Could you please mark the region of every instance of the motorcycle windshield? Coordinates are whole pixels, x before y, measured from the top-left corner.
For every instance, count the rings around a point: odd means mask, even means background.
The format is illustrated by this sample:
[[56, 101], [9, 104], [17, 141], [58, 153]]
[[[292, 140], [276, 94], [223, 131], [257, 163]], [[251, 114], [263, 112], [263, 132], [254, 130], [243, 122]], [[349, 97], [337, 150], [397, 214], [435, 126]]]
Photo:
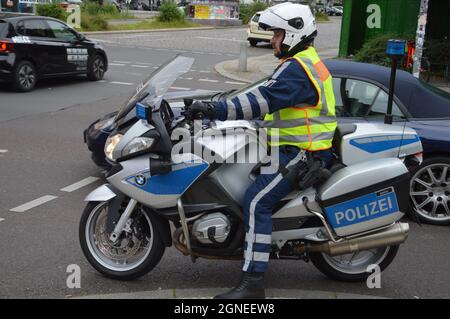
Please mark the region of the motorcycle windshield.
[[115, 121], [122, 119], [124, 117], [133, 109], [137, 102], [144, 100], [151, 106], [153, 110], [158, 110], [160, 106], [163, 96], [179, 76], [189, 71], [194, 62], [195, 59], [191, 57], [177, 56], [169, 61], [154, 72], [137, 87], [136, 91], [130, 99], [126, 102], [117, 115]]

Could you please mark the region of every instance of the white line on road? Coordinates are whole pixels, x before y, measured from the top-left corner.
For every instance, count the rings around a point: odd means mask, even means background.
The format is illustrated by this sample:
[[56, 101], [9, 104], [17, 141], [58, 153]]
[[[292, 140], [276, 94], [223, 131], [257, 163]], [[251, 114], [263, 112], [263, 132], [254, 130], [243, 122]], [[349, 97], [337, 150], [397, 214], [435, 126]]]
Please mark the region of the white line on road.
[[109, 66], [123, 66], [126, 64], [118, 63], [109, 63]]
[[120, 82], [112, 81], [114, 82], [109, 82], [113, 84], [126, 85], [130, 86], [134, 85], [134, 83], [124, 82]]
[[9, 210], [13, 212], [17, 212], [21, 213], [41, 205], [57, 198], [59, 198], [57, 196], [47, 195], [44, 196], [39, 198], [19, 206], [11, 209]]
[[108, 81], [105, 80], [99, 80], [95, 82], [101, 83], [104, 83]]
[[179, 90], [187, 90], [185, 91], [190, 90], [192, 90], [190, 88], [178, 87], [172, 87], [174, 86], [170, 87], [170, 89]]
[[80, 181], [68, 186], [61, 189], [61, 191], [66, 192], [72, 192], [88, 185], [98, 180], [99, 180], [99, 178], [90, 176]]
[[127, 64], [132, 62], [129, 61], [114, 61], [112, 62], [118, 63], [122, 63]]
[[[241, 42], [246, 42], [248, 41], [235, 39], [219, 38], [209, 37], [197, 36], [196, 38], [200, 39], [217, 40], [224, 41]], [[195, 53], [194, 51], [193, 53]]]
[[0, 218], [0, 222], [4, 221], [6, 219]]
[[131, 67], [140, 68], [147, 68], [150, 66], [144, 65], [131, 65]]
[[229, 84], [243, 85], [248, 83], [240, 82], [227, 81], [224, 83]]
[[153, 65], [153, 63], [139, 62], [135, 62], [136, 64], [147, 65]]
[[206, 79], [199, 79], [198, 81], [208, 82], [212, 82], [216, 83], [220, 81], [216, 80]]
[[0, 153], [6, 153], [9, 151], [5, 149], [0, 149]]
[[210, 71], [202, 70], [198, 72], [202, 73], [212, 73]]
[[180, 80], [193, 80], [193, 78], [191, 77], [186, 77], [188, 78], [183, 77], [179, 77]]

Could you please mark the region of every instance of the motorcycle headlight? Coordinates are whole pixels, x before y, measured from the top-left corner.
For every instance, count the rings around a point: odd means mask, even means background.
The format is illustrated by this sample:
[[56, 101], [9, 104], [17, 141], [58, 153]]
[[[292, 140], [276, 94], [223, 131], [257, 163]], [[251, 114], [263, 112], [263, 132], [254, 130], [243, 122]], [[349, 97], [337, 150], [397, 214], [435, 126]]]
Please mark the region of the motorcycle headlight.
[[109, 136], [106, 141], [104, 150], [105, 154], [110, 160], [114, 161], [116, 160], [113, 156], [113, 152], [115, 148], [120, 141], [123, 136], [122, 134], [117, 134], [113, 136]]
[[96, 130], [100, 130], [108, 127], [112, 125], [114, 122], [115, 117], [111, 117], [111, 118], [103, 120], [100, 121], [94, 124], [94, 129]]
[[127, 144], [124, 148], [122, 152], [122, 156], [126, 156], [134, 153], [149, 149], [153, 144], [155, 140], [154, 138], [144, 137], [136, 137]]

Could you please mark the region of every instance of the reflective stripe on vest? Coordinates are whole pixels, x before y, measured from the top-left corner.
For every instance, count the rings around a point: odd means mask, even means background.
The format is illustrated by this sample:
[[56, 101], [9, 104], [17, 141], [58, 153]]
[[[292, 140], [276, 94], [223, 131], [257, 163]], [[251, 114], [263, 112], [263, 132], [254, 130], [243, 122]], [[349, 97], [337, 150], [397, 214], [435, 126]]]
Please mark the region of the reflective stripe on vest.
[[283, 145], [291, 145], [312, 151], [327, 149], [331, 148], [332, 141], [337, 124], [335, 116], [335, 101], [332, 84], [332, 78], [328, 70], [319, 57], [313, 47], [309, 47], [308, 49], [298, 53], [289, 60], [294, 60], [304, 69], [317, 91], [319, 99], [317, 105], [310, 105], [304, 104], [282, 109], [272, 114], [266, 114], [264, 121], [264, 125], [267, 129], [269, 137], [269, 144], [274, 146]]

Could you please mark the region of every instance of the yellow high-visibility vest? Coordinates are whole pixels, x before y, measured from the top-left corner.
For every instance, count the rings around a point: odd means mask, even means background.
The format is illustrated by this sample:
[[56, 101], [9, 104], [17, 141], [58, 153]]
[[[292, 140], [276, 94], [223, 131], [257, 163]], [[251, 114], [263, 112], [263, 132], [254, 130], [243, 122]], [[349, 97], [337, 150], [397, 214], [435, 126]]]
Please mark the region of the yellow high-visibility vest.
[[306, 150], [313, 151], [323, 150], [331, 148], [334, 134], [337, 124], [335, 113], [335, 99], [332, 84], [332, 77], [328, 70], [319, 57], [315, 49], [311, 45], [309, 48], [298, 53], [288, 60], [295, 60], [304, 69], [318, 93], [318, 103], [315, 105], [304, 104], [282, 109], [271, 114], [266, 114], [264, 120], [264, 125], [267, 129], [269, 144], [273, 146], [292, 145]]

